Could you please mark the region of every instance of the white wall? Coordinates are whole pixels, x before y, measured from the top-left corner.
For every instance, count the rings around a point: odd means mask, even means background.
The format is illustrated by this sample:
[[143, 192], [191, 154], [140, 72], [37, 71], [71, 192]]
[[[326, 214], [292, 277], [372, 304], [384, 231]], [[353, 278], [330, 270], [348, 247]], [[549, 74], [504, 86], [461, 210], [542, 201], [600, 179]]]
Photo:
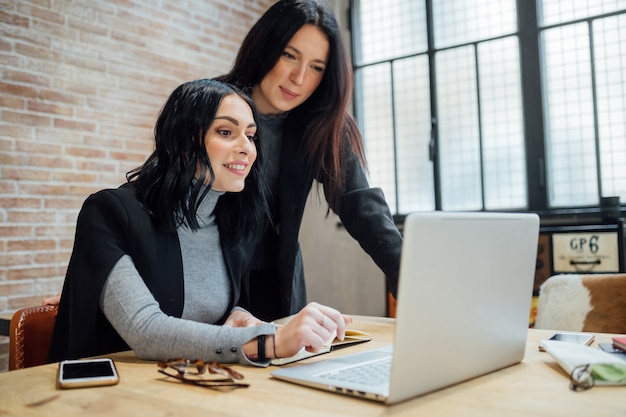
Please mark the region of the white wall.
[[309, 301], [316, 301], [336, 308], [345, 313], [365, 315], [386, 316], [385, 276], [382, 272], [349, 234], [340, 226], [338, 217], [332, 213], [326, 218], [327, 205], [321, 189], [319, 197], [315, 186], [308, 201], [300, 234], [300, 243], [302, 248], [308, 296]]

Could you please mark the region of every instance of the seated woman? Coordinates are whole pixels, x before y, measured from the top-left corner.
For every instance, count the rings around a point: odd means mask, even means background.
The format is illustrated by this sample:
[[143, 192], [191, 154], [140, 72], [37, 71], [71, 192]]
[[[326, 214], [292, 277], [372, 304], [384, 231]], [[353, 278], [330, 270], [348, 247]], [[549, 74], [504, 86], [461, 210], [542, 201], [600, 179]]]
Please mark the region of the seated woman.
[[79, 213], [74, 246], [65, 279], [49, 355], [50, 361], [85, 357], [132, 349], [140, 358], [154, 360], [184, 357], [218, 362], [266, 365], [271, 358], [292, 356], [302, 348], [317, 352], [335, 331], [341, 339], [351, 318], [329, 307], [313, 303], [307, 305], [285, 326], [262, 322], [243, 309], [236, 306], [239, 297], [241, 277], [246, 271], [252, 252], [247, 250], [267, 225], [268, 211], [265, 187], [259, 174], [257, 139], [256, 112], [251, 101], [239, 90], [218, 81], [204, 79], [184, 83], [174, 90], [162, 110], [155, 127], [155, 149], [143, 165], [127, 174], [128, 182], [116, 189], [103, 190], [88, 197]]

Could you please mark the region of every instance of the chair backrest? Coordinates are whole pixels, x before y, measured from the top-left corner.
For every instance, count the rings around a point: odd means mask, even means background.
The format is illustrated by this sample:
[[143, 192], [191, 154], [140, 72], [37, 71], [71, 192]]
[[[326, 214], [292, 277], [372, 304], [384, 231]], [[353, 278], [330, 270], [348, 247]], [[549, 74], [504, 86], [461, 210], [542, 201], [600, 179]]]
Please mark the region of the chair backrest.
[[41, 306], [27, 307], [16, 311], [12, 317], [10, 324], [9, 357], [9, 370], [25, 368], [40, 365], [47, 363], [48, 353], [57, 312], [58, 306], [45, 305]]
[[556, 275], [547, 279], [540, 288], [535, 326], [537, 328], [556, 330], [617, 333], [622, 334], [626, 333], [626, 273], [616, 273], [612, 274], [572, 274]]

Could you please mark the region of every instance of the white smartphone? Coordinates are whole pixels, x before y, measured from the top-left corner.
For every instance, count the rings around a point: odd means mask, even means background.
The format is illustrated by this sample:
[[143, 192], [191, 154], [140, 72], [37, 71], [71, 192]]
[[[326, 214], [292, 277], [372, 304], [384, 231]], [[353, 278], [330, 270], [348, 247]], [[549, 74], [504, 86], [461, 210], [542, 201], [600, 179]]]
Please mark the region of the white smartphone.
[[68, 360], [59, 362], [58, 377], [58, 386], [61, 388], [77, 388], [99, 386], [116, 385], [119, 381], [119, 377], [113, 360], [108, 358], [96, 359]]
[[[561, 341], [579, 344], [586, 345], [590, 345], [594, 339], [594, 335], [589, 333], [573, 332], [569, 332], [567, 333], [556, 333], [551, 337], [546, 340], [552, 340]], [[540, 345], [538, 349], [543, 351], [543, 349]]]

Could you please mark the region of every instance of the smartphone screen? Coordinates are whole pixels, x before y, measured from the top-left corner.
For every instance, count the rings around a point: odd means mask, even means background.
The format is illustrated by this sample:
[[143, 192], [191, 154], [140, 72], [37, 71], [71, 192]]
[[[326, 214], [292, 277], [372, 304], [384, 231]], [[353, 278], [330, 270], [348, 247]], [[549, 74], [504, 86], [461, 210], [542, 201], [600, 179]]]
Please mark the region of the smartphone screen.
[[[594, 335], [589, 333], [580, 333], [575, 332], [571, 333], [556, 333], [547, 340], [553, 340], [566, 342], [579, 344], [584, 345], [590, 345], [594, 339]], [[539, 349], [540, 351], [544, 351], [540, 344]]]
[[93, 386], [111, 385], [116, 384], [119, 380], [113, 361], [110, 359], [106, 358], [104, 359], [76, 360], [62, 361], [59, 365], [59, 385], [63, 388], [75, 388]]
[[94, 377], [100, 377], [113, 376], [114, 372], [110, 364], [104, 361], [100, 361], [94, 362], [87, 361], [83, 362], [67, 363], [63, 366], [63, 379], [72, 379]]
[[548, 340], [554, 340], [587, 345], [588, 345], [592, 342], [594, 337], [592, 334], [576, 333], [557, 333]]

